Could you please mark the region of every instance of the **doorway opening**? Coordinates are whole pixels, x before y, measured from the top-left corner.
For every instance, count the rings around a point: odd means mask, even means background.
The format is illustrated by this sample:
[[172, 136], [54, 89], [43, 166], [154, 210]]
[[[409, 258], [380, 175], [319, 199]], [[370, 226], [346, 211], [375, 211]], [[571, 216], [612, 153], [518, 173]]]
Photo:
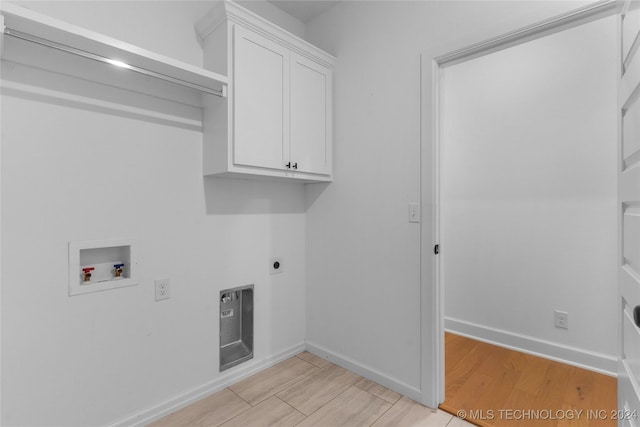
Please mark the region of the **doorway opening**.
[[[602, 303], [610, 293], [611, 303], [601, 317], [615, 323], [617, 318], [615, 270], [616, 236], [616, 112], [612, 106], [610, 128], [600, 130], [608, 135], [595, 150], [584, 142], [595, 136], [588, 129], [595, 122], [587, 117], [594, 106], [574, 97], [582, 93], [579, 86], [595, 91], [586, 74], [597, 71], [591, 67], [579, 68], [592, 58], [571, 59], [577, 51], [570, 43], [588, 42], [585, 26], [598, 26], [608, 19], [615, 38], [615, 20], [612, 16], [615, 6], [611, 2], [597, 4], [476, 46], [439, 57], [423, 57], [423, 82], [434, 82], [422, 88], [435, 101], [423, 101], [423, 129], [431, 129], [425, 138], [437, 141], [423, 156], [423, 170], [432, 165], [433, 174], [423, 174], [423, 200], [434, 200], [435, 228], [423, 233], [423, 251], [434, 242], [441, 244], [442, 252], [430, 266], [423, 266], [423, 277], [435, 279], [436, 288], [423, 293], [423, 313], [435, 313], [434, 349], [422, 347], [427, 355], [431, 349], [437, 373], [428, 374], [428, 363], [423, 356], [423, 384], [433, 380], [439, 404], [445, 400], [445, 359], [450, 366], [449, 354], [445, 355], [445, 329], [459, 335], [447, 335], [447, 342], [469, 345], [476, 354], [488, 341], [530, 353], [505, 357], [505, 363], [537, 354], [607, 373], [616, 371], [615, 345], [602, 338], [597, 346], [583, 351], [579, 332], [593, 334], [617, 329], [603, 322], [588, 328], [587, 323], [598, 321], [575, 305], [588, 291], [593, 303]], [[594, 262], [579, 258], [581, 252], [600, 260], [604, 246], [613, 254], [598, 278], [593, 273]], [[456, 80], [456, 99], [452, 99], [447, 79], [457, 67], [473, 77], [467, 81]], [[616, 81], [613, 69], [610, 87], [596, 88], [603, 93], [587, 95], [613, 97], [603, 103], [615, 105]], [[552, 326], [555, 310], [569, 315], [569, 334]], [[556, 53], [546, 62], [532, 56], [532, 49], [550, 50], [561, 46], [565, 51]], [[505, 56], [500, 74], [490, 70], [495, 54]], [[572, 88], [561, 102], [550, 98], [560, 93], [553, 84]], [[451, 108], [460, 113], [462, 122], [451, 121]], [[450, 136], [465, 142], [456, 148], [449, 144]], [[564, 79], [554, 79], [564, 65]], [[464, 335], [485, 341], [467, 342]], [[476, 287], [453, 287], [451, 282]], [[485, 373], [483, 387], [491, 382]], [[594, 226], [603, 233], [594, 237]], [[446, 162], [449, 155], [459, 163]], [[580, 71], [571, 75], [572, 66]], [[612, 289], [599, 287], [603, 282]], [[572, 281], [575, 289], [565, 285]]]

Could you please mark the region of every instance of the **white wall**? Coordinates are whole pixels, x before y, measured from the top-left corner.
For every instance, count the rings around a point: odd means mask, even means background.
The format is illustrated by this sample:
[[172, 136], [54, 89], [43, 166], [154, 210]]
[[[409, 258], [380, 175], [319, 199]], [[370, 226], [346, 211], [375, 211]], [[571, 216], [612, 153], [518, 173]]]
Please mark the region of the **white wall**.
[[420, 386], [420, 253], [419, 225], [408, 223], [408, 203], [420, 201], [420, 53], [441, 54], [575, 8], [584, 3], [574, 2], [343, 2], [307, 25], [308, 40], [337, 56], [334, 84], [334, 182], [330, 185], [316, 185], [307, 187], [307, 343], [330, 354], [354, 362], [370, 375], [401, 391], [416, 396]]
[[156, 2], [142, 1], [37, 1], [31, 0], [19, 1], [10, 1], [21, 6], [76, 25], [135, 44], [141, 47], [190, 63], [202, 65], [202, 50], [198, 42], [198, 37], [193, 27], [195, 21], [211, 9], [212, 2], [192, 1], [160, 1]]
[[280, 27], [303, 39], [306, 37], [306, 26], [303, 22], [288, 14], [274, 5], [270, 2], [266, 0], [241, 0], [235, 2], [248, 9]]
[[[220, 386], [225, 381], [218, 371], [218, 302], [220, 289], [255, 283], [255, 359], [224, 373], [240, 373], [302, 348], [305, 330], [305, 203], [303, 186], [202, 178], [202, 135], [198, 129], [152, 118], [156, 111], [171, 116], [202, 117], [197, 109], [31, 68], [2, 63], [2, 373], [2, 426], [99, 426], [141, 413], [148, 415], [180, 401], [186, 392], [192, 397]], [[192, 25], [202, 4], [177, 2], [32, 3], [28, 6], [183, 60], [199, 64], [202, 56]], [[139, 286], [72, 297], [68, 297], [68, 241], [120, 237], [138, 238]], [[153, 279], [171, 278], [171, 299], [154, 302]], [[284, 258], [284, 272], [274, 276], [268, 274], [268, 259], [276, 254]], [[130, 105], [144, 111], [136, 117], [124, 111]], [[101, 109], [95, 103], [107, 100], [117, 106]], [[164, 86], [158, 86], [157, 96], [164, 96]], [[86, 100], [70, 100], [71, 94]]]
[[[617, 312], [616, 300], [617, 218], [616, 200], [617, 190], [615, 17], [610, 17], [444, 69], [443, 90], [443, 221], [442, 236], [446, 309], [449, 328], [489, 336], [495, 330], [504, 331], [506, 344], [511, 344], [509, 335], [521, 335], [536, 341], [547, 341], [558, 347], [574, 347], [583, 351], [609, 356], [611, 362], [607, 368], [615, 371]], [[569, 312], [569, 330], [554, 328], [553, 310]], [[571, 354], [559, 351], [571, 360]]]
[[[3, 84], [18, 82], [31, 88], [32, 94], [2, 89], [2, 425], [105, 425], [194, 390], [205, 390], [223, 379], [217, 372], [218, 290], [253, 282], [256, 286], [256, 359], [251, 366], [299, 347], [306, 335], [308, 342], [369, 368], [409, 391], [419, 388], [419, 228], [407, 222], [407, 205], [419, 197], [419, 52], [460, 47], [578, 6], [576, 2], [388, 2], [343, 2], [308, 26], [308, 38], [339, 57], [335, 77], [335, 181], [328, 185], [302, 186], [202, 178], [201, 140], [199, 131], [103, 108], [40, 95], [45, 90], [73, 89], [77, 93], [179, 115], [185, 108], [88, 83], [79, 84], [39, 71], [3, 66]], [[191, 24], [203, 13], [204, 2], [33, 2], [29, 7], [198, 65], [202, 54]], [[67, 245], [70, 240], [98, 239], [113, 236], [136, 236], [140, 246], [140, 286], [75, 297], [67, 297]], [[157, 303], [153, 301], [153, 278], [171, 277], [172, 299]], [[268, 276], [267, 259], [276, 253], [284, 258], [286, 271], [278, 276]]]
[[[62, 1], [12, 0], [16, 4], [83, 27], [127, 41], [132, 40], [139, 46], [190, 63], [202, 65], [202, 50], [193, 24], [210, 10], [217, 1], [130, 1], [109, 0], [101, 1], [75, 1], [73, 7], [61, 6]], [[265, 0], [242, 0], [237, 3], [301, 38], [305, 37], [306, 27], [304, 23], [286, 13]], [[104, 19], [111, 16], [115, 19]]]

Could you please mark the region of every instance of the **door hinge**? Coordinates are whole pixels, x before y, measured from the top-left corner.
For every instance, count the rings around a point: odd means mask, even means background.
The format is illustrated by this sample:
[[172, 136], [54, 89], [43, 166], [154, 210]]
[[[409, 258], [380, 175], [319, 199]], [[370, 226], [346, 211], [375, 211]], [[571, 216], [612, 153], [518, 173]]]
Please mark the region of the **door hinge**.
[[441, 252], [440, 251], [439, 244], [436, 244], [434, 247], [434, 254], [437, 255]]

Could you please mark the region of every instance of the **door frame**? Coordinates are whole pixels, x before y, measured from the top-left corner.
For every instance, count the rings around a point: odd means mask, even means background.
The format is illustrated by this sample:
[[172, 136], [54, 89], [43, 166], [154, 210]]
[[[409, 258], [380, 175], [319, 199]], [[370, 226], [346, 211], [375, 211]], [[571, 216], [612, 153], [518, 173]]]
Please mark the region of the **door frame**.
[[[638, 33], [637, 28], [632, 38], [636, 41], [627, 49], [624, 44], [625, 30], [625, 20], [633, 0], [620, 0], [619, 5], [617, 48], [618, 52], [618, 102], [617, 106], [618, 134], [618, 208], [618, 268], [619, 347], [620, 357], [618, 361], [618, 412], [622, 414], [618, 421], [620, 426], [637, 426], [637, 412], [640, 407], [640, 387], [626, 354], [625, 328], [627, 324], [635, 331], [637, 322], [634, 322], [634, 315], [630, 312], [639, 301], [627, 299], [637, 286], [637, 281], [634, 276], [632, 263], [625, 258], [625, 241], [628, 230], [625, 225], [627, 215], [633, 216], [638, 195], [638, 188], [634, 188], [633, 179], [640, 177], [636, 170], [638, 165], [631, 153], [628, 157], [625, 152], [625, 121], [630, 109], [639, 101], [637, 92], [639, 87], [638, 74], [640, 67], [640, 52], [636, 48]], [[625, 164], [628, 159], [631, 164]]]
[[571, 11], [487, 40], [461, 48], [452, 47], [435, 52], [421, 53], [420, 112], [421, 121], [420, 128], [421, 149], [420, 160], [420, 186], [422, 213], [421, 223], [420, 308], [420, 403], [435, 409], [445, 399], [444, 341], [444, 281], [442, 271], [443, 254], [435, 255], [435, 246], [441, 244], [441, 149], [443, 142], [441, 137], [442, 111], [442, 72], [445, 67], [466, 61], [584, 24], [616, 13], [618, 4], [617, 0], [601, 0]]

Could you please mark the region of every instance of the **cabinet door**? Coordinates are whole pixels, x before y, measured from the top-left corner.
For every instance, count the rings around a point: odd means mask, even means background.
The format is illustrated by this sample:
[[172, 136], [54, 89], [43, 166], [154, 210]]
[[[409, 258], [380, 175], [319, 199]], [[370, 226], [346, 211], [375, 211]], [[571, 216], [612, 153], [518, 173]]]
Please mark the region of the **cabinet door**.
[[289, 50], [249, 30], [235, 25], [233, 32], [233, 79], [232, 83], [233, 97], [233, 164], [285, 170], [285, 165], [288, 161], [289, 147]]
[[331, 151], [332, 143], [331, 139], [332, 99], [332, 70], [292, 52], [291, 60], [291, 163], [297, 163], [297, 171], [329, 175], [331, 172]]

